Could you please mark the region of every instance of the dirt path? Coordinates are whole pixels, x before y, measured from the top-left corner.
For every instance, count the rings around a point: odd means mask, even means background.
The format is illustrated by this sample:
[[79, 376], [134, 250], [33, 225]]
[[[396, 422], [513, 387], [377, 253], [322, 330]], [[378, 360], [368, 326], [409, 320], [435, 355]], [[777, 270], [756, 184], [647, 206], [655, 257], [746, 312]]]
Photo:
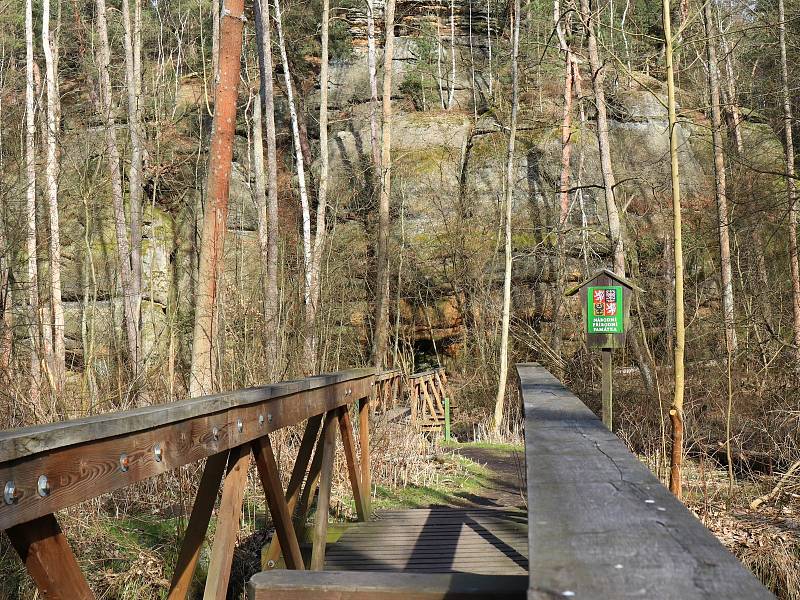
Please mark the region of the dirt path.
[[456, 496], [464, 500], [462, 506], [492, 508], [526, 508], [525, 492], [525, 476], [524, 453], [520, 451], [477, 448], [474, 447], [458, 448], [457, 453], [487, 468], [491, 473], [486, 486], [477, 493], [457, 493]]

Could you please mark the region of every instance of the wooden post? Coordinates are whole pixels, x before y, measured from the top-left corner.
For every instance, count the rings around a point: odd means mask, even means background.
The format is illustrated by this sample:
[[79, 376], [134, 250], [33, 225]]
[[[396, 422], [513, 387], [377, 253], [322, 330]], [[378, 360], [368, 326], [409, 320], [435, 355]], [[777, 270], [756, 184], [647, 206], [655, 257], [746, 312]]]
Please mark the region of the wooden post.
[[612, 386], [612, 375], [613, 371], [612, 360], [612, 354], [613, 350], [610, 348], [602, 348], [601, 352], [602, 356], [602, 419], [604, 424], [609, 430], [613, 430], [613, 409]]
[[370, 518], [371, 512], [370, 506], [371, 502], [371, 484], [369, 426], [369, 399], [368, 397], [361, 400], [359, 411], [359, 436], [361, 452], [360, 462], [361, 472], [361, 489], [366, 520]]
[[211, 456], [207, 459], [182, 544], [180, 552], [172, 578], [168, 600], [182, 600], [187, 597], [199, 557], [201, 548], [206, 536], [208, 525], [228, 459], [229, 451], [224, 451]]
[[75, 557], [54, 515], [50, 514], [10, 528], [6, 532], [11, 542], [43, 597], [49, 600], [92, 600], [96, 597], [91, 591], [82, 573]]
[[322, 461], [319, 485], [319, 492], [317, 503], [310, 570], [323, 571], [326, 550], [330, 496], [336, 446], [336, 428], [332, 423], [326, 428], [324, 438], [320, 440], [322, 447]]

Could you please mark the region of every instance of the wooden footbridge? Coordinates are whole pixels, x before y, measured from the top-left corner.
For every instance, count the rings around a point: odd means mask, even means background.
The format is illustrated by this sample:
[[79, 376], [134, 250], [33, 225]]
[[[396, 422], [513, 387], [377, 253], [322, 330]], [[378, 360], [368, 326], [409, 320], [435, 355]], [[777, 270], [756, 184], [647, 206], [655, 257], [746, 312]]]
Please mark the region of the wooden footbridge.
[[[371, 369], [354, 370], [66, 422], [0, 432], [0, 523], [44, 599], [80, 600], [94, 598], [55, 516], [57, 511], [184, 465], [206, 461], [168, 594], [169, 599], [187, 598], [215, 504], [217, 517], [204, 593], [205, 600], [226, 598], [248, 470], [254, 460], [277, 535], [267, 557], [283, 556], [287, 568], [256, 573], [247, 585], [250, 599], [365, 599], [570, 598], [729, 599], [772, 598], [771, 594], [677, 501], [597, 418], [541, 366], [526, 363], [517, 367], [525, 411], [525, 450], [527, 481], [527, 511], [510, 508], [437, 508], [373, 513], [370, 507], [370, 420], [382, 418], [399, 397], [409, 397], [417, 426], [443, 425], [446, 393], [444, 372], [406, 378], [397, 371], [377, 374]], [[339, 435], [359, 520], [335, 544], [326, 544], [332, 475]], [[305, 430], [286, 490], [282, 486], [269, 433], [305, 422]], [[293, 521], [304, 521], [315, 496], [317, 507], [310, 558], [303, 557]]]

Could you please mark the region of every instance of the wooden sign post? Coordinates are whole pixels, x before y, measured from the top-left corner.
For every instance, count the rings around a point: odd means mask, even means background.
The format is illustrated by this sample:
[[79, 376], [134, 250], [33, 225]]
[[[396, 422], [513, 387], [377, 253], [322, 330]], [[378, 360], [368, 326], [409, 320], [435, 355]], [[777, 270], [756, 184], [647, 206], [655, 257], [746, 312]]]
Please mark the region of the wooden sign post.
[[625, 335], [629, 325], [631, 300], [634, 290], [643, 291], [631, 282], [604, 268], [582, 283], [566, 292], [566, 296], [572, 296], [580, 292], [587, 344], [588, 348], [600, 348], [602, 355], [602, 378], [601, 389], [603, 422], [611, 431], [613, 420], [613, 389], [612, 378], [613, 372], [612, 355], [613, 349], [625, 347]]

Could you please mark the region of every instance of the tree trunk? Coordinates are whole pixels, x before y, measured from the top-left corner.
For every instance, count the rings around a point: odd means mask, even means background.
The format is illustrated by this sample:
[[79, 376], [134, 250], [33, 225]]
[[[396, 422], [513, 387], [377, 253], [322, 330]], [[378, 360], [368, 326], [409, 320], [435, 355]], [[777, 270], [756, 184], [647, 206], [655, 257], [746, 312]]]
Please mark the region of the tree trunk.
[[370, 135], [373, 169], [372, 176], [374, 183], [373, 190], [377, 190], [380, 184], [381, 170], [381, 164], [380, 147], [378, 139], [378, 98], [375, 31], [374, 0], [367, 0], [367, 23], [368, 45], [368, 64], [370, 87]]
[[134, 326], [130, 330], [135, 336], [133, 342], [129, 342], [129, 346], [133, 352], [131, 356], [132, 369], [135, 376], [139, 374], [142, 362], [140, 332], [139, 328], [142, 297], [142, 263], [141, 250], [142, 242], [141, 221], [142, 217], [143, 163], [143, 147], [144, 137], [140, 121], [139, 98], [139, 91], [141, 87], [140, 56], [141, 19], [140, 0], [133, 0], [135, 5], [133, 23], [130, 14], [129, 0], [121, 0], [124, 30], [125, 68], [127, 99], [128, 125], [131, 149], [131, 163], [128, 175], [129, 183], [130, 235], [130, 255], [131, 275], [130, 290], [133, 309]]
[[391, 142], [392, 108], [391, 99], [393, 63], [395, 0], [387, 0], [385, 8], [385, 21], [384, 73], [382, 103], [382, 150], [381, 157], [382, 173], [378, 212], [378, 228], [376, 256], [377, 275], [376, 280], [375, 326], [372, 354], [372, 364], [379, 369], [383, 368], [388, 341], [389, 309], [389, 261], [388, 257], [390, 214], [391, 178]]
[[295, 153], [295, 161], [297, 173], [302, 215], [302, 228], [304, 279], [303, 293], [305, 310], [307, 311], [311, 301], [310, 295], [311, 287], [311, 261], [312, 257], [311, 236], [311, 225], [310, 212], [306, 182], [305, 171], [298, 116], [295, 104], [290, 69], [283, 32], [279, 0], [275, 0], [276, 25], [279, 38], [279, 44], [289, 107]]
[[613, 261], [613, 269], [616, 274], [625, 277], [625, 257], [622, 227], [614, 195], [615, 179], [612, 164], [604, 86], [605, 74], [599, 54], [595, 31], [594, 18], [590, 8], [589, 0], [580, 0], [581, 10], [581, 17], [587, 36], [587, 43], [597, 114], [597, 132], [603, 182], [605, 203], [607, 211]]
[[[566, 229], [569, 213], [570, 164], [572, 151], [571, 134], [573, 87], [573, 73], [572, 54], [565, 42], [565, 69], [563, 98], [564, 102], [562, 117], [561, 140], [562, 144], [561, 169], [559, 188], [559, 199], [560, 209], [558, 229], [558, 279], [561, 290], [566, 289]], [[563, 338], [564, 310], [564, 304], [561, 293], [556, 293], [555, 320], [555, 329], [553, 337], [553, 350], [560, 355]]]
[[33, 406], [39, 406], [41, 389], [41, 373], [39, 327], [39, 310], [38, 273], [36, 231], [36, 201], [35, 94], [34, 69], [32, 0], [26, 0], [25, 28], [26, 32], [26, 122], [25, 145], [26, 195], [26, 256], [30, 357], [30, 370], [29, 395]]
[[109, 71], [111, 58], [107, 24], [106, 0], [96, 0], [96, 16], [98, 40], [96, 61], [98, 70], [100, 87], [98, 111], [104, 123], [106, 141], [107, 163], [111, 185], [112, 204], [114, 217], [120, 284], [122, 295], [127, 347], [131, 364], [135, 375], [139, 348], [138, 341], [139, 337], [137, 328], [138, 318], [136, 295], [131, 266], [131, 255], [128, 237], [121, 169], [121, 159], [116, 136], [116, 122], [113, 111], [112, 89]]
[[224, 0], [224, 14], [220, 26], [220, 46], [219, 77], [215, 92], [214, 114], [209, 155], [206, 201], [196, 291], [191, 373], [190, 378], [190, 396], [194, 397], [211, 393], [214, 387], [212, 370], [217, 309], [218, 281], [220, 276], [226, 230], [233, 144], [236, 124], [236, 106], [242, 44], [243, 16], [243, 0]]
[[798, 256], [797, 229], [797, 204], [795, 175], [794, 148], [792, 132], [792, 97], [790, 97], [787, 54], [784, 0], [778, 0], [779, 16], [779, 40], [781, 60], [781, 75], [784, 123], [787, 199], [789, 215], [789, 250], [793, 297], [793, 326], [795, 353], [795, 369], [800, 372], [800, 260]]
[[[8, 225], [8, 215], [6, 210], [0, 209], [0, 381], [10, 381], [10, 368], [12, 361], [13, 337], [13, 321], [11, 287], [11, 252], [6, 232]], [[2, 156], [2, 143], [0, 143], [0, 156]], [[0, 128], [3, 128], [2, 119], [0, 119]]]
[[729, 232], [729, 222], [725, 164], [723, 150], [722, 120], [719, 77], [717, 67], [717, 57], [715, 44], [716, 32], [713, 19], [711, 3], [706, 3], [703, 10], [706, 29], [706, 45], [708, 65], [708, 77], [712, 119], [712, 139], [714, 156], [715, 184], [717, 212], [717, 222], [720, 250], [721, 287], [726, 346], [730, 354], [734, 353], [737, 347], [731, 262]]
[[[597, 114], [597, 133], [605, 200], [613, 260], [613, 270], [618, 275], [624, 277], [626, 273], [625, 263], [624, 232], [614, 194], [616, 183], [612, 163], [604, 85], [605, 74], [599, 53], [595, 30], [594, 18], [589, 0], [580, 0], [581, 16], [587, 36], [587, 43]], [[649, 392], [653, 387], [653, 377], [651, 368], [644, 356], [638, 341], [638, 334], [635, 325], [628, 338], [632, 354], [641, 374], [644, 386]]]
[[273, 73], [274, 69], [273, 65], [269, 5], [267, 0], [255, 0], [255, 5], [258, 9], [257, 14], [257, 35], [260, 36], [259, 53], [261, 83], [260, 88], [266, 122], [267, 150], [266, 160], [267, 164], [266, 237], [262, 235], [263, 227], [260, 228], [260, 238], [266, 242], [266, 248], [262, 247], [262, 255], [265, 261], [266, 277], [264, 287], [264, 312], [267, 329], [266, 336], [266, 353], [270, 363], [270, 373], [273, 377], [278, 371], [278, 315], [279, 311], [278, 296], [278, 202], [277, 157]]
[[455, 43], [455, 25], [454, 8], [455, 0], [450, 0], [450, 43], [451, 65], [449, 80], [449, 85], [447, 106], [448, 110], [453, 108], [455, 96], [455, 82], [456, 66]]
[[519, 96], [518, 65], [520, 21], [520, 0], [514, 0], [513, 10], [512, 61], [511, 69], [512, 87], [511, 119], [507, 152], [504, 227], [505, 232], [504, 253], [505, 258], [500, 353], [499, 375], [493, 424], [493, 429], [496, 434], [500, 433], [504, 414], [505, 398], [508, 370], [508, 355], [511, 303], [512, 249], [512, 215], [515, 179], [514, 162], [515, 142], [517, 127], [518, 100]]
[[42, 39], [43, 51], [45, 58], [45, 82], [47, 94], [46, 131], [46, 165], [45, 169], [47, 189], [50, 234], [49, 247], [50, 269], [50, 296], [52, 316], [53, 355], [52, 360], [53, 378], [56, 394], [60, 396], [64, 388], [66, 376], [64, 326], [64, 317], [61, 288], [61, 254], [58, 197], [59, 164], [58, 153], [58, 116], [60, 112], [60, 100], [58, 95], [56, 60], [54, 53], [55, 44], [50, 27], [50, 0], [44, 0], [43, 4]]
[[683, 418], [685, 329], [684, 318], [684, 294], [683, 285], [684, 275], [682, 246], [680, 181], [679, 172], [677, 128], [673, 58], [670, 7], [670, 0], [662, 0], [662, 15], [664, 32], [666, 69], [668, 94], [668, 112], [670, 141], [671, 179], [673, 206], [673, 244], [675, 276], [675, 337], [674, 360], [674, 393], [670, 415], [672, 427], [672, 442], [670, 480], [670, 490], [680, 499], [682, 495]]
[[321, 294], [321, 271], [323, 254], [326, 238], [326, 217], [329, 170], [328, 131], [328, 121], [329, 53], [328, 49], [330, 0], [323, 0], [321, 31], [320, 101], [319, 120], [320, 169], [317, 199], [316, 229], [313, 246], [309, 280], [310, 284], [309, 297], [310, 301], [306, 308], [305, 319], [305, 337], [302, 368], [308, 374], [316, 373], [317, 354], [316, 333], [315, 329]]

